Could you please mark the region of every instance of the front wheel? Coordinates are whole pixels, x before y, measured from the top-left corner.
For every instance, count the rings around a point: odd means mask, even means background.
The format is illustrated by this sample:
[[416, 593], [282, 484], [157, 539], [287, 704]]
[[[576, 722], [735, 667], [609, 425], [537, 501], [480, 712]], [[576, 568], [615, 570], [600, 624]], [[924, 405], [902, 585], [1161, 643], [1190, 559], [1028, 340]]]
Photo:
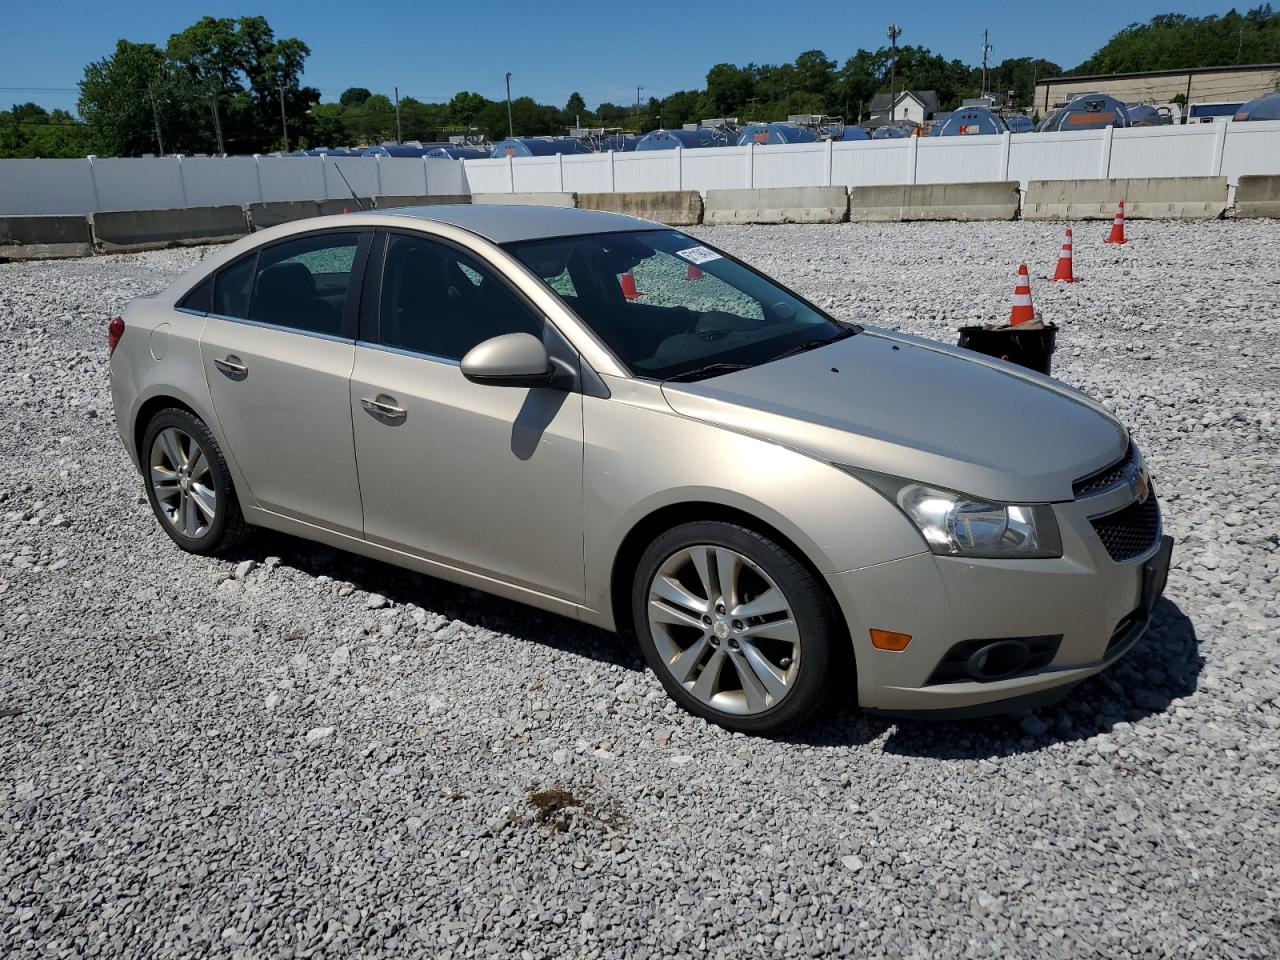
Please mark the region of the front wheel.
[[149, 423], [143, 435], [141, 454], [148, 500], [163, 529], [182, 549], [199, 554], [214, 554], [227, 550], [242, 540], [248, 532], [221, 449], [205, 424], [186, 410], [169, 408], [157, 414]]
[[755, 531], [736, 524], [708, 521], [683, 524], [658, 537], [642, 555], [633, 584], [633, 620], [647, 661], [673, 699], [693, 713], [728, 729], [759, 733], [773, 732], [805, 722], [825, 703], [830, 689], [829, 677], [841, 633], [831, 601], [816, 578], [790, 551]]

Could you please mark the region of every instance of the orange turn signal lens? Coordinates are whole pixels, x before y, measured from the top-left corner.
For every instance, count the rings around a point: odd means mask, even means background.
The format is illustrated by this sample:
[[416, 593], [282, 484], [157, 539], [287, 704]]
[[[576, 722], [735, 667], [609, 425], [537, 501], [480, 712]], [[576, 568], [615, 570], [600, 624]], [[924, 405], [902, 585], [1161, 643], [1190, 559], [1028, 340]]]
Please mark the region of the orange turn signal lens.
[[897, 652], [905, 650], [912, 639], [911, 635], [873, 628], [869, 632], [873, 646], [878, 649]]

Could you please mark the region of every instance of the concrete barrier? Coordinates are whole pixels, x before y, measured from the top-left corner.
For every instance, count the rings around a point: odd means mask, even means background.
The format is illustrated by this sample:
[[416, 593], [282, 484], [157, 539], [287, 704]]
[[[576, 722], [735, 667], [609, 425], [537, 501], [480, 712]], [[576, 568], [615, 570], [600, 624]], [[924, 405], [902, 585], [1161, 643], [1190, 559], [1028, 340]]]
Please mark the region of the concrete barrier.
[[645, 192], [595, 193], [581, 193], [578, 197], [579, 208], [630, 215], [670, 225], [697, 225], [702, 221], [703, 205], [701, 195], [696, 191], [651, 191]]
[[841, 186], [828, 187], [798, 187], [720, 190], [707, 190], [702, 222], [709, 224], [753, 223], [833, 223], [848, 220], [849, 202], [847, 190]]
[[482, 193], [472, 194], [471, 203], [486, 203], [520, 205], [539, 205], [571, 208], [576, 206], [577, 198], [576, 193], [539, 192], [535, 193]]
[[428, 195], [406, 196], [379, 196], [374, 198], [375, 207], [379, 209], [387, 209], [420, 206], [426, 206], [448, 204], [471, 204], [471, 195]]
[[1016, 220], [1020, 203], [1019, 184], [1015, 181], [903, 185], [862, 186], [852, 189], [850, 201], [850, 220], [880, 222], [953, 220], [957, 221]]
[[1090, 219], [1109, 220], [1114, 218], [1119, 200], [1124, 200], [1126, 217], [1136, 219], [1188, 219], [1221, 217], [1226, 210], [1228, 189], [1226, 177], [1173, 177], [1153, 178], [1031, 181], [1023, 199], [1022, 219]]
[[0, 216], [0, 260], [43, 259], [89, 256], [92, 252], [92, 236], [87, 216]]
[[177, 246], [227, 242], [248, 234], [249, 228], [244, 209], [239, 206], [219, 206], [158, 210], [100, 212], [93, 214], [91, 218], [95, 250], [102, 253], [129, 252]]
[[326, 199], [315, 200], [253, 202], [245, 205], [250, 229], [255, 231], [285, 223], [320, 216], [341, 214], [345, 211], [355, 211], [360, 208], [353, 199], [343, 200]]
[[1280, 176], [1270, 175], [1244, 175], [1239, 178], [1235, 196], [1235, 217], [1240, 218], [1280, 218]]

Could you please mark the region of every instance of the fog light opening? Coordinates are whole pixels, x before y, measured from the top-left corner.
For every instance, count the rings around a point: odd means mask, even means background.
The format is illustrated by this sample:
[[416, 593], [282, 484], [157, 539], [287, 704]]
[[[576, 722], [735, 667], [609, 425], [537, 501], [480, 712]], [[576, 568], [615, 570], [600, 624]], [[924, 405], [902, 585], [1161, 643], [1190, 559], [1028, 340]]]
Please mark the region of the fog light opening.
[[966, 665], [969, 673], [976, 680], [987, 682], [1004, 679], [1020, 672], [1026, 665], [1030, 657], [1030, 652], [1026, 644], [1018, 640], [1005, 640], [991, 643], [978, 649], [969, 657]]

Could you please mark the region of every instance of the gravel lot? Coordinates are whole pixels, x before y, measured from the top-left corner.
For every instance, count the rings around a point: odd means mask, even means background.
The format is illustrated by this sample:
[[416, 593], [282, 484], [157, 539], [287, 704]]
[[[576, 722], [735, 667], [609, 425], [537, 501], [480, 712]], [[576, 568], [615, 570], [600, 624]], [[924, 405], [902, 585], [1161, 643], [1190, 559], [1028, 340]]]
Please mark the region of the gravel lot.
[[[1280, 373], [1280, 222], [1130, 223], [1131, 246], [1104, 247], [1105, 224], [1076, 224], [1077, 286], [1034, 285], [1038, 307], [1061, 327], [1055, 373], [1101, 398], [1131, 425], [1152, 466], [1178, 548], [1156, 627], [1127, 659], [1062, 705], [1021, 717], [958, 724], [893, 723], [844, 709], [801, 737], [778, 741], [727, 734], [677, 711], [631, 648], [578, 624], [288, 538], [264, 536], [225, 562], [182, 555], [158, 529], [115, 434], [107, 386], [105, 322], [125, 299], [160, 288], [201, 250], [0, 267], [0, 956], [510, 956], [529, 957], [980, 956], [1266, 957], [1280, 954]], [[1018, 260], [1051, 273], [1062, 225], [1007, 223], [706, 228], [697, 235], [747, 257], [839, 315], [953, 341], [956, 326], [1006, 316]]]

